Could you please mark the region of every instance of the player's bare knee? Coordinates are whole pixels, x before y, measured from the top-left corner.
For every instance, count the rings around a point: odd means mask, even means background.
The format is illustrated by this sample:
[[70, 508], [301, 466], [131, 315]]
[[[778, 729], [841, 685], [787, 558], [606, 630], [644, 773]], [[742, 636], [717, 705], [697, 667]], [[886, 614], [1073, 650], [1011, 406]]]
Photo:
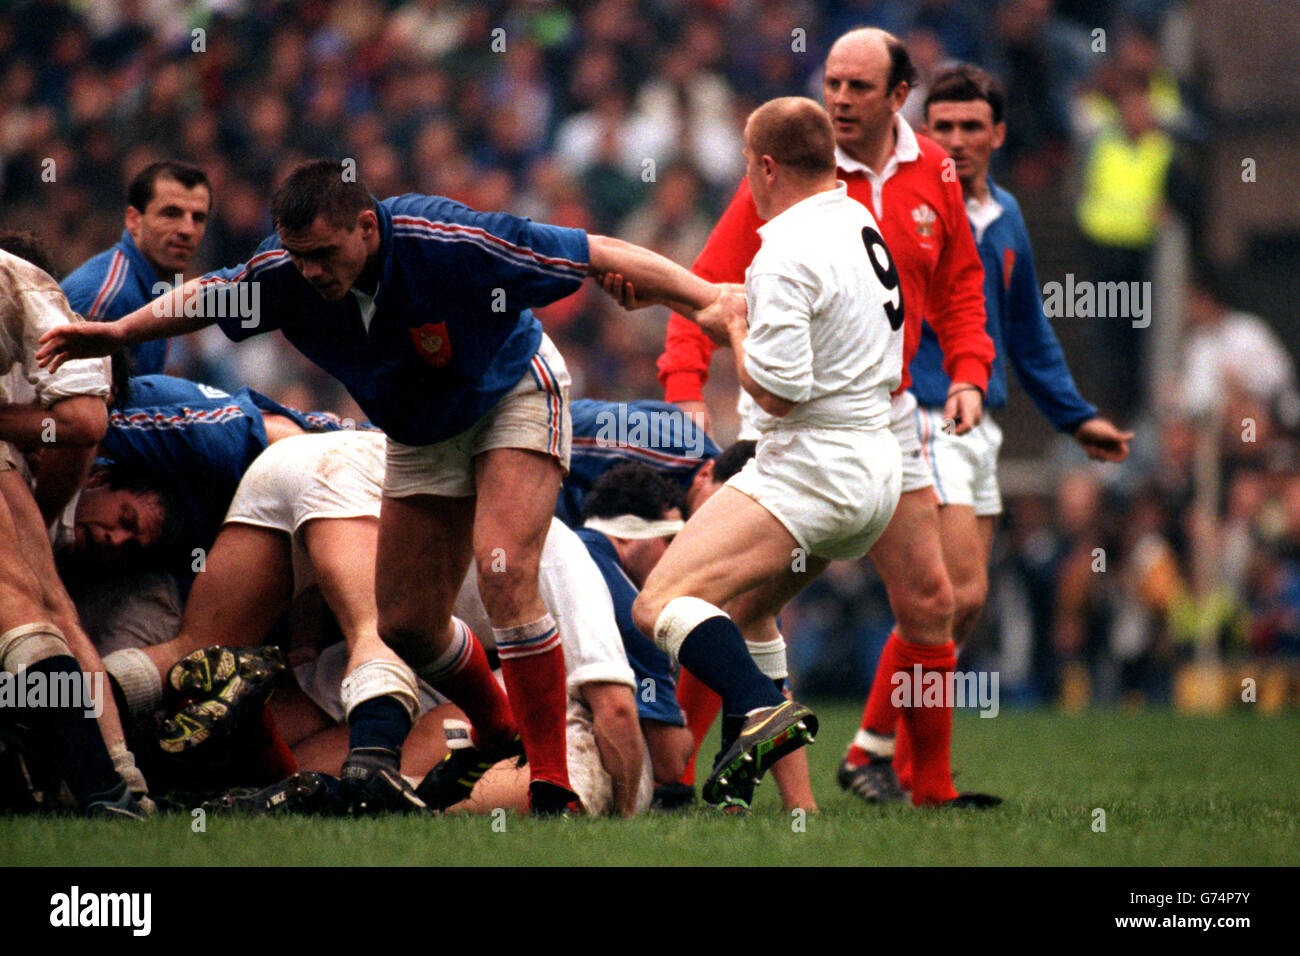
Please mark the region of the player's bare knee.
[[539, 599], [537, 589], [538, 563], [523, 558], [514, 560], [496, 553], [502, 549], [495, 549], [490, 553], [476, 558], [479, 591], [484, 606], [494, 623], [500, 621], [514, 622], [527, 615], [530, 605]]
[[950, 628], [956, 609], [956, 599], [953, 587], [941, 564], [909, 580], [906, 593], [893, 603], [900, 623], [905, 631], [927, 632], [937, 628]]
[[960, 644], [967, 638], [974, 629], [986, 601], [988, 589], [986, 581], [975, 581], [966, 583], [954, 589], [955, 605], [953, 616], [953, 626], [954, 640]]

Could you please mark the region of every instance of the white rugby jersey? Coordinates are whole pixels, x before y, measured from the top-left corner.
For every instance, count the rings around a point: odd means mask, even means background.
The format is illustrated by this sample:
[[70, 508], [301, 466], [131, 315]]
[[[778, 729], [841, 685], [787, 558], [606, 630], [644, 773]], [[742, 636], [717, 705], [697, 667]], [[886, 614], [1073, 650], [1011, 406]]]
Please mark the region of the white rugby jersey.
[[25, 260], [0, 250], [0, 402], [25, 403], [39, 402], [46, 409], [62, 399], [79, 396], [107, 397], [110, 389], [109, 358], [69, 360], [53, 374], [39, 367], [34, 359], [40, 337], [49, 330], [78, 320], [55, 279]]
[[751, 402], [742, 402], [746, 432], [805, 426], [888, 427], [891, 392], [901, 384], [904, 307], [897, 276], [873, 216], [863, 205], [848, 197], [842, 180], [834, 190], [819, 193], [788, 208], [757, 229], [763, 244], [745, 274], [749, 319], [745, 366], [753, 380], [769, 392], [798, 404], [784, 419], [768, 415]]

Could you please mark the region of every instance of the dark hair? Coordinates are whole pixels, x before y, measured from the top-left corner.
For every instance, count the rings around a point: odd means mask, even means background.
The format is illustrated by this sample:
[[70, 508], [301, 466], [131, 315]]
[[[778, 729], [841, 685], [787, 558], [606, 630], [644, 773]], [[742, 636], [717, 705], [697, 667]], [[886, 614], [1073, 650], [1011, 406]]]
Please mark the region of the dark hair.
[[179, 492], [168, 478], [155, 472], [136, 466], [127, 466], [111, 461], [101, 461], [92, 468], [91, 475], [103, 474], [107, 490], [113, 491], [125, 490], [137, 495], [155, 495], [159, 500], [163, 515], [163, 522], [159, 539], [147, 552], [147, 558], [163, 560], [170, 556], [180, 544], [184, 525], [184, 519]]
[[0, 248], [9, 253], [34, 265], [54, 278], [54, 265], [48, 248], [40, 236], [31, 231], [7, 230], [0, 230]]
[[824, 109], [810, 99], [799, 97], [784, 97], [768, 101], [753, 111], [747, 124], [750, 151], [756, 156], [768, 155], [778, 163], [807, 177], [832, 173], [835, 168], [835, 139], [830, 120]]
[[886, 33], [885, 42], [890, 59], [890, 70], [887, 78], [886, 95], [893, 92], [899, 84], [905, 82], [911, 87], [915, 86], [918, 75], [907, 48], [903, 43], [891, 34]]
[[990, 105], [994, 125], [1001, 122], [1004, 114], [1004, 93], [999, 83], [989, 73], [973, 65], [962, 63], [941, 70], [933, 79], [924, 102], [924, 111], [927, 115], [929, 107], [933, 102], [964, 102], [982, 99]]
[[684, 514], [686, 510], [684, 491], [681, 487], [647, 466], [635, 463], [627, 463], [614, 466], [598, 480], [585, 499], [581, 518], [611, 518], [629, 514], [651, 521], [662, 519], [668, 510], [675, 508]]
[[209, 190], [209, 207], [211, 203], [211, 185], [204, 171], [190, 164], [174, 160], [163, 160], [149, 164], [134, 177], [128, 188], [128, 204], [143, 214], [155, 195], [157, 181], [161, 178], [172, 179], [189, 190], [201, 185]]
[[372, 208], [373, 201], [364, 183], [350, 175], [341, 160], [318, 159], [299, 163], [273, 194], [271, 205], [272, 218], [277, 230], [286, 233], [298, 233], [310, 228], [317, 218], [323, 216], [330, 225], [336, 228], [351, 228], [362, 211]]
[[722, 451], [714, 461], [713, 480], [719, 483], [725, 482], [741, 471], [746, 463], [755, 456], [756, 440], [742, 440], [734, 443]]

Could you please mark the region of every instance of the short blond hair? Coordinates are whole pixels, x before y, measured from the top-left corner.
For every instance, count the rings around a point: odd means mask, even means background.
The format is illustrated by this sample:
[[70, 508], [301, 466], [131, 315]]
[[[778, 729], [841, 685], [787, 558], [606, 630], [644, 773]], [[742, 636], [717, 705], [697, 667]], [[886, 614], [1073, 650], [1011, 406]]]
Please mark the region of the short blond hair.
[[833, 172], [835, 168], [835, 140], [830, 118], [822, 107], [814, 101], [805, 97], [781, 97], [766, 102], [751, 113], [746, 124], [746, 143], [755, 156], [769, 156], [778, 163], [802, 176], [813, 177]]

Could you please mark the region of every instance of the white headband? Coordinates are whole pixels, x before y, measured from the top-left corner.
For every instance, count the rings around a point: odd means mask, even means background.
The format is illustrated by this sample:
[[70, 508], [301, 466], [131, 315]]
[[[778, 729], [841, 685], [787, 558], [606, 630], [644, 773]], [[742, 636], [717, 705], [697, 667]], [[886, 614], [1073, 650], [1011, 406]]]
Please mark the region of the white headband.
[[628, 513], [612, 518], [589, 518], [583, 526], [607, 535], [620, 538], [637, 540], [671, 536], [679, 532], [684, 527], [684, 521], [677, 519], [662, 519], [650, 521]]

